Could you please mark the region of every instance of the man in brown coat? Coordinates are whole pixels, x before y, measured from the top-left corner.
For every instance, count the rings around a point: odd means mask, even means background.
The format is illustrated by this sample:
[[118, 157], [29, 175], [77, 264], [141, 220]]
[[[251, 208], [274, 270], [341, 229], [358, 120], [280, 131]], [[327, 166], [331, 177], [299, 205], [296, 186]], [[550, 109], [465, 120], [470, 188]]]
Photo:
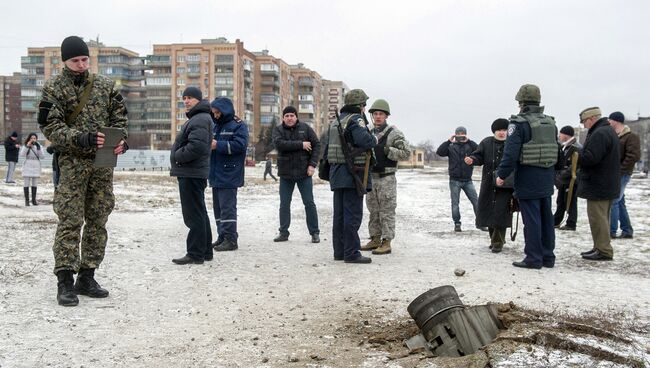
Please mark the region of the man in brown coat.
[[[630, 128], [624, 123], [626, 117], [619, 111], [609, 114], [609, 123], [618, 135], [620, 144], [620, 192], [618, 197], [613, 201], [610, 218], [610, 235], [612, 239], [617, 238], [629, 239], [633, 238], [633, 231], [625, 203], [624, 191], [630, 179], [635, 164], [640, 158], [640, 141], [639, 136], [631, 132]], [[617, 237], [617, 232], [620, 220], [621, 235]]]

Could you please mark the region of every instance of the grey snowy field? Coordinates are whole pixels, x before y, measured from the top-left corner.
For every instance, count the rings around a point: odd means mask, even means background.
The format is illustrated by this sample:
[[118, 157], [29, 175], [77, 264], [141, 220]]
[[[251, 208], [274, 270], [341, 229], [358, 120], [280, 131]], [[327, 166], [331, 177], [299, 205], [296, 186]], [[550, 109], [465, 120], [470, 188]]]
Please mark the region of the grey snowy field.
[[[78, 307], [59, 307], [56, 302], [56, 281], [51, 250], [57, 221], [51, 205], [53, 187], [46, 171], [39, 189], [40, 205], [24, 207], [20, 172], [16, 172], [19, 184], [0, 184], [0, 236], [0, 367], [440, 367], [650, 367], [650, 218], [647, 214], [650, 180], [633, 178], [626, 191], [626, 201], [635, 231], [633, 240], [613, 240], [614, 261], [596, 263], [583, 260], [578, 253], [592, 248], [585, 202], [580, 200], [577, 232], [556, 232], [556, 266], [552, 269], [530, 270], [513, 268], [510, 263], [523, 258], [523, 226], [520, 222], [517, 240], [506, 244], [501, 254], [490, 253], [488, 234], [473, 228], [474, 217], [468, 200], [460, 198], [464, 232], [453, 232], [446, 167], [437, 167], [399, 171], [396, 237], [391, 255], [372, 256], [372, 265], [353, 265], [334, 261], [331, 244], [331, 193], [326, 183], [318, 181], [314, 188], [322, 237], [320, 244], [311, 244], [298, 191], [294, 192], [289, 242], [273, 243], [278, 226], [278, 184], [272, 180], [262, 181], [262, 168], [246, 168], [246, 186], [239, 189], [238, 204], [239, 251], [216, 253], [214, 260], [201, 265], [177, 266], [170, 259], [184, 255], [187, 230], [183, 223], [176, 181], [165, 172], [115, 172], [116, 207], [108, 222], [109, 239], [105, 259], [95, 277], [111, 294], [106, 300], [81, 297]], [[488, 347], [478, 361], [434, 357], [408, 351], [402, 341], [417, 331], [405, 307], [421, 293], [440, 285], [453, 285], [466, 305], [505, 303], [538, 318], [531, 322], [545, 332], [530, 337], [516, 326], [504, 332], [498, 349]], [[211, 192], [205, 194], [214, 233]], [[361, 231], [362, 242], [367, 241], [367, 211]], [[551, 334], [567, 343], [549, 344]], [[453, 274], [456, 267], [467, 271], [461, 278]], [[589, 330], [565, 327], [580, 325], [590, 325]]]

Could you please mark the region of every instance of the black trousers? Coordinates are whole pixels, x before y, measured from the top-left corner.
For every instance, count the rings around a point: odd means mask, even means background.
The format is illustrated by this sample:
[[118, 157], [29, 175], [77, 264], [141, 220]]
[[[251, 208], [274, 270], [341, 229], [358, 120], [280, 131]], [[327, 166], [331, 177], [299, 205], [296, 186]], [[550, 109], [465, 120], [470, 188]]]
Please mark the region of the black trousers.
[[205, 203], [205, 196], [204, 192], [207, 185], [207, 180], [198, 178], [188, 178], [178, 177], [180, 197], [183, 219], [185, 224], [189, 229], [186, 241], [187, 255], [194, 259], [198, 259], [211, 258], [213, 254], [212, 244], [212, 236], [209, 219]]
[[[557, 197], [556, 202], [556, 210], [554, 214], [554, 225], [556, 226], [561, 224], [565, 214], [567, 206], [567, 199], [568, 185], [559, 188]], [[577, 223], [577, 181], [574, 185], [572, 195], [566, 226], [570, 227], [575, 228]]]

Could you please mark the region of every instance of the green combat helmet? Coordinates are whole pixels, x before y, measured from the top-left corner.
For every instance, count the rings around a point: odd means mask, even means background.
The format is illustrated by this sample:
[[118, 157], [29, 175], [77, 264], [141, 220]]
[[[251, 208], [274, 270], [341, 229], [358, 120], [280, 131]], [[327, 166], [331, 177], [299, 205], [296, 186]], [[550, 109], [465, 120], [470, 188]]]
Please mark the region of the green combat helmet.
[[383, 99], [379, 99], [374, 102], [369, 110], [371, 114], [376, 111], [382, 111], [386, 113], [388, 115], [390, 115], [390, 109], [389, 105], [387, 101]]
[[521, 86], [517, 94], [516, 95], [515, 100], [521, 103], [530, 102], [539, 104], [541, 101], [541, 95], [539, 87], [535, 85], [531, 84], [526, 84]]
[[359, 89], [352, 89], [345, 95], [344, 100], [344, 104], [347, 105], [360, 105], [365, 104], [369, 97], [366, 94], [363, 90]]

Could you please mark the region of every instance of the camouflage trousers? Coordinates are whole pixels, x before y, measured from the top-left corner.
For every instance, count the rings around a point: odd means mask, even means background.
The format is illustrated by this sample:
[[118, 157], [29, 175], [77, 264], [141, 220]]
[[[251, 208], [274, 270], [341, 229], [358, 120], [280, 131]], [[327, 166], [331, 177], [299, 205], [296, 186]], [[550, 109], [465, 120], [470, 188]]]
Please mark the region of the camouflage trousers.
[[[60, 182], [55, 191], [53, 205], [54, 211], [58, 217], [58, 223], [53, 248], [55, 262], [54, 273], [63, 270], [71, 270], [77, 273], [80, 268], [97, 268], [103, 260], [108, 237], [106, 227], [107, 220], [114, 207], [113, 182], [113, 168], [93, 168], [93, 160], [62, 153], [59, 157], [60, 177]], [[80, 235], [83, 226], [83, 236]]]
[[380, 237], [383, 239], [394, 239], [395, 233], [395, 228], [396, 192], [396, 179], [395, 175], [391, 175], [380, 177], [378, 174], [372, 173], [372, 191], [366, 194], [366, 205], [370, 213], [368, 226], [370, 237]]

